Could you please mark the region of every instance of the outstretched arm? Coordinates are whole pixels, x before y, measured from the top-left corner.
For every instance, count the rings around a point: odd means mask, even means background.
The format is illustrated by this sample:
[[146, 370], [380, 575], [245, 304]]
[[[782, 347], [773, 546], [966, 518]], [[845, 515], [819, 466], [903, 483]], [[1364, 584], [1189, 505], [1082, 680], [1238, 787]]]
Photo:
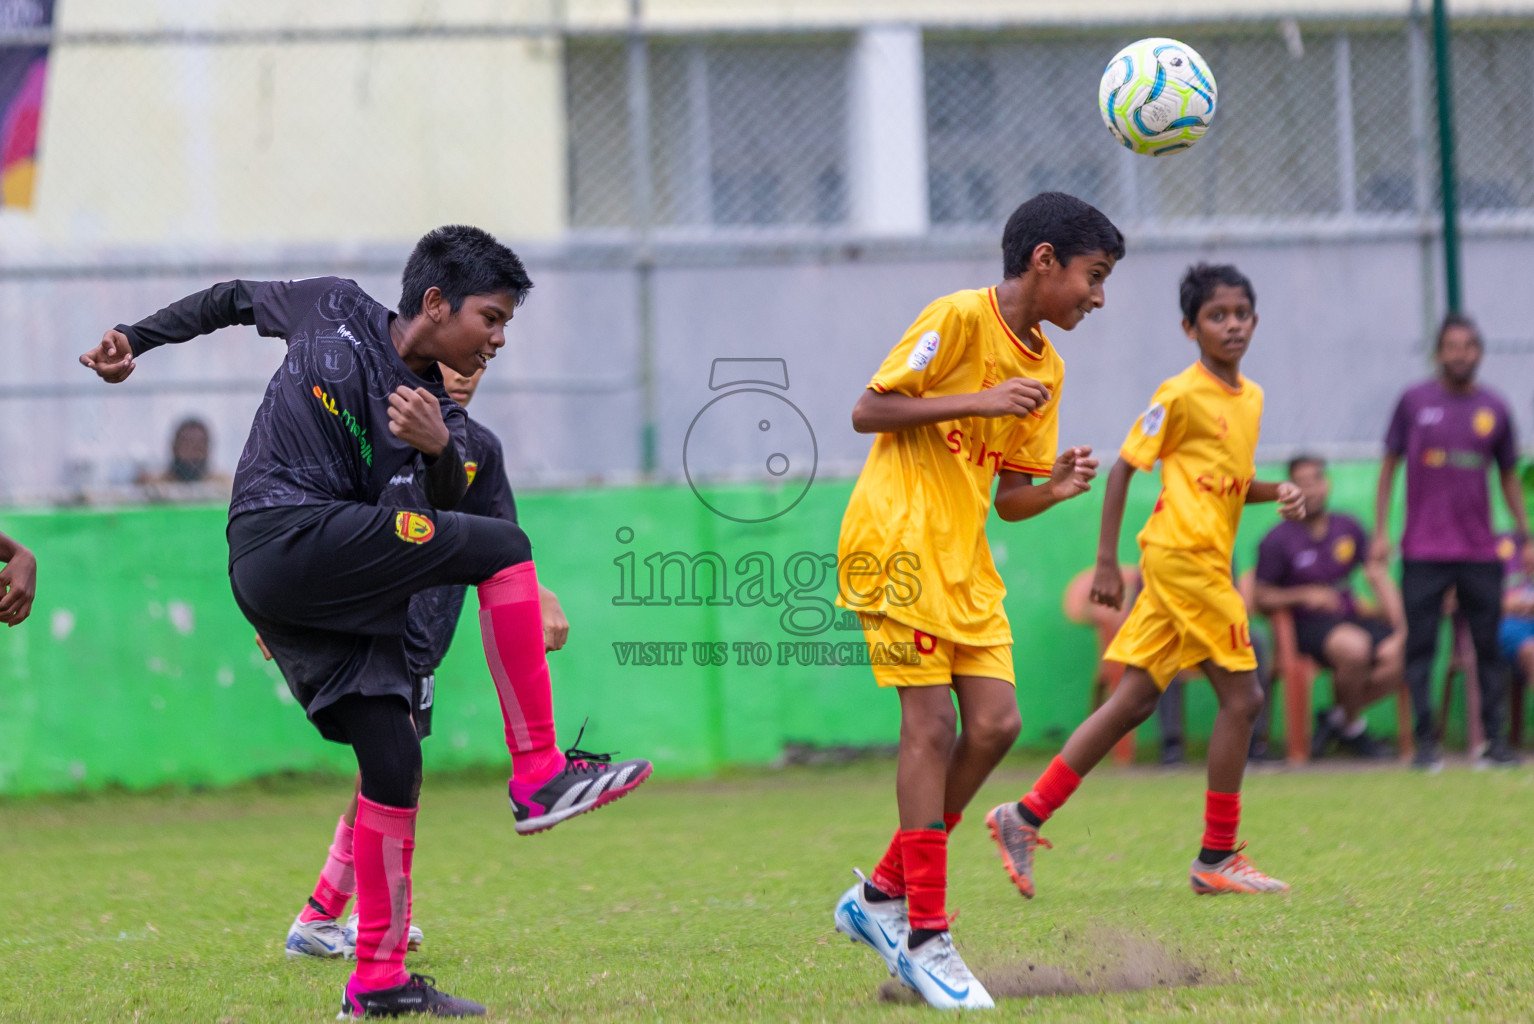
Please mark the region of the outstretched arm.
[[94, 348], [80, 357], [81, 364], [94, 371], [109, 383], [118, 383], [127, 378], [134, 369], [134, 357], [159, 346], [184, 342], [200, 335], [238, 324], [255, 325], [254, 296], [255, 282], [236, 280], [220, 283], [175, 302], [133, 325], [121, 324], [105, 333], [101, 342]]
[[35, 595], [37, 562], [32, 553], [18, 542], [0, 532], [0, 562], [5, 564], [0, 571], [0, 621], [10, 626], [18, 625], [29, 616]]
[[1000, 518], [1008, 523], [1032, 518], [1057, 504], [1086, 492], [1097, 473], [1098, 463], [1088, 445], [1068, 448], [1055, 460], [1050, 477], [1044, 484], [1035, 487], [1032, 476], [1020, 472], [1005, 470], [1001, 473], [994, 505]]
[[1105, 490], [1096, 567], [1092, 584], [1091, 599], [1095, 603], [1116, 609], [1121, 608], [1124, 596], [1124, 582], [1118, 559], [1118, 549], [1129, 484], [1137, 468], [1121, 457], [1110, 471]]

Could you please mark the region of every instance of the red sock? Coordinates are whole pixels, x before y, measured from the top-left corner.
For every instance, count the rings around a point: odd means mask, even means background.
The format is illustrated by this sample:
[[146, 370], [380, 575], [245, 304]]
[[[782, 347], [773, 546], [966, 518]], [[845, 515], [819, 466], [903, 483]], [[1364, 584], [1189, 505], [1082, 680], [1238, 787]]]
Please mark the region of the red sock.
[[902, 840], [903, 832], [897, 828], [883, 857], [875, 868], [869, 880], [874, 887], [887, 895], [897, 897], [906, 895], [906, 887], [902, 849]]
[[902, 830], [900, 834], [904, 867], [910, 927], [914, 929], [946, 930], [950, 924], [945, 910], [947, 871], [947, 832], [933, 829]]
[[1205, 831], [1202, 844], [1204, 848], [1214, 851], [1234, 851], [1240, 816], [1240, 793], [1224, 793], [1206, 790]]
[[1080, 784], [1082, 778], [1057, 755], [1021, 802], [1044, 822], [1067, 801]]
[[[327, 858], [312, 895], [310, 903], [306, 905], [300, 915], [300, 920], [307, 922], [319, 919], [339, 919], [347, 903], [356, 891], [353, 851], [353, 827], [347, 825], [343, 815], [339, 820]], [[323, 912], [315, 910], [315, 904], [319, 905]]]
[[[905, 896], [907, 891], [905, 879], [901, 840], [903, 833], [897, 829], [884, 855], [869, 880], [873, 887], [890, 896]], [[944, 813], [943, 820], [946, 831], [950, 834], [963, 818], [961, 813]]]
[[481, 630], [485, 654], [503, 711], [506, 742], [512, 757], [514, 776], [527, 783], [542, 782], [563, 767], [564, 756], [556, 749], [550, 678], [544, 645], [538, 585], [533, 563], [529, 562], [506, 568], [478, 586]]
[[361, 990], [388, 989], [405, 983], [409, 977], [402, 967], [407, 944], [411, 905], [411, 868], [417, 810], [379, 805], [359, 795], [354, 837], [358, 922], [355, 977]]

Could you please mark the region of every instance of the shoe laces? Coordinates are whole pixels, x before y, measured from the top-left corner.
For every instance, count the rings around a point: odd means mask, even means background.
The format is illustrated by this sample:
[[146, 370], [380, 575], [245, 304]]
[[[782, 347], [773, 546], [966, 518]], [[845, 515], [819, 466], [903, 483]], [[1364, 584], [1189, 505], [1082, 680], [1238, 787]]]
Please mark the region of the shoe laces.
[[411, 973], [404, 987], [408, 990], [435, 991], [436, 981], [434, 976], [415, 973]]
[[619, 752], [599, 753], [584, 750], [579, 747], [586, 726], [589, 722], [589, 717], [584, 720], [574, 743], [563, 752], [568, 764], [566, 770], [578, 773], [609, 771], [613, 756]]

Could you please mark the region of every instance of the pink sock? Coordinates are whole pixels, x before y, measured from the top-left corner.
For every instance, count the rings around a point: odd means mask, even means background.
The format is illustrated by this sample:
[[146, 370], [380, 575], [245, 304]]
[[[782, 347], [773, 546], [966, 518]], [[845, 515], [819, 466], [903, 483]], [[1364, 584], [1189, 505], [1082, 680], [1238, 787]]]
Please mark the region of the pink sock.
[[353, 831], [358, 914], [356, 987], [368, 991], [390, 988], [406, 983], [408, 976], [402, 967], [407, 944], [411, 905], [411, 871], [417, 810], [379, 805], [359, 795], [357, 816]]
[[[338, 821], [332, 844], [309, 903], [300, 914], [300, 920], [307, 922], [319, 919], [338, 919], [356, 890], [353, 852], [354, 830], [342, 816]], [[321, 907], [322, 911], [315, 910], [315, 903]]]
[[532, 562], [506, 568], [478, 586], [481, 631], [486, 658], [497, 690], [505, 723], [506, 742], [512, 757], [514, 777], [525, 783], [541, 783], [563, 767], [564, 756], [556, 749], [550, 678], [544, 646], [538, 583]]

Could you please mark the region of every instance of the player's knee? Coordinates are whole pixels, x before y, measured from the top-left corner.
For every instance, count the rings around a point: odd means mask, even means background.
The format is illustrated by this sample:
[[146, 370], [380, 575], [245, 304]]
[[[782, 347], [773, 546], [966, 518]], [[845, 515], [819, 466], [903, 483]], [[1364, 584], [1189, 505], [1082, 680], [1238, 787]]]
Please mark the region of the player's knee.
[[940, 708], [919, 716], [907, 715], [903, 717], [901, 727], [901, 746], [909, 748], [913, 747], [935, 751], [950, 750], [957, 734], [957, 716], [951, 707]]
[[1245, 680], [1240, 681], [1234, 680], [1224, 688], [1219, 701], [1220, 711], [1250, 722], [1255, 722], [1262, 710], [1264, 702], [1263, 691], [1254, 673], [1249, 673]]
[[1021, 733], [1021, 718], [1016, 707], [1006, 707], [964, 722], [964, 730], [970, 741], [988, 749], [1009, 750]]
[[486, 553], [498, 566], [498, 570], [529, 562], [532, 558], [531, 542], [526, 533], [516, 524], [501, 520], [488, 520], [484, 522], [485, 530], [485, 542], [488, 549]]
[[1113, 696], [1119, 706], [1121, 714], [1131, 726], [1136, 726], [1148, 720], [1156, 712], [1163, 690], [1150, 688], [1130, 690], [1122, 686]]

